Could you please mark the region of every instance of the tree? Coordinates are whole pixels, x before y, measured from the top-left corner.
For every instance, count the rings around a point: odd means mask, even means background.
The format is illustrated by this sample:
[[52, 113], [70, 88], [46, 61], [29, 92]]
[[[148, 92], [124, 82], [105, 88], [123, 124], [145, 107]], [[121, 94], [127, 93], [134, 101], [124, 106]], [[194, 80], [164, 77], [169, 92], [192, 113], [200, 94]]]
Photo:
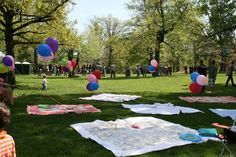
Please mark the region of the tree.
[[221, 64], [220, 71], [221, 71], [225, 70], [226, 58], [228, 56], [226, 50], [230, 51], [230, 46], [233, 40], [234, 36], [234, 32], [236, 29], [236, 21], [235, 10], [236, 12], [235, 5], [235, 1], [227, 0], [202, 0], [204, 1], [196, 0], [199, 5], [200, 10], [202, 14], [205, 18], [207, 22], [208, 26], [206, 31], [208, 32], [208, 36], [207, 38], [211, 40], [215, 40], [217, 44], [218, 44], [220, 48]]
[[68, 3], [69, 3], [69, 0], [59, 0], [44, 1], [26, 0], [20, 0], [22, 1], [14, 0], [1, 0], [0, 3], [0, 31], [4, 34], [4, 38], [3, 39], [5, 43], [6, 53], [7, 55], [11, 55], [15, 57], [14, 49], [15, 45], [20, 44], [27, 44], [38, 43], [37, 41], [33, 41], [28, 39], [25, 35], [32, 34], [39, 34], [43, 33], [36, 30], [32, 30], [30, 26], [38, 25], [42, 25], [47, 22], [56, 19], [55, 14]]
[[114, 49], [113, 44], [115, 44], [116, 38], [124, 32], [124, 27], [120, 21], [116, 18], [115, 18], [110, 15], [109, 16], [100, 18], [95, 17], [92, 21], [93, 25], [97, 27], [98, 24], [102, 31], [101, 33], [103, 41], [104, 41], [106, 46], [105, 46], [108, 51], [108, 66], [110, 67], [111, 64], [113, 60], [113, 53]]
[[132, 0], [132, 3], [128, 4], [128, 8], [131, 10], [135, 11], [137, 13], [135, 17], [136, 21], [134, 22], [137, 28], [138, 27], [142, 27], [143, 31], [148, 33], [148, 35], [147, 35], [150, 39], [154, 39], [153, 43], [155, 44], [154, 51], [154, 57], [159, 63], [160, 59], [160, 55], [161, 45], [162, 43], [166, 43], [165, 40], [165, 36], [174, 30], [175, 26], [184, 18], [186, 10], [187, 10], [188, 6], [188, 1], [182, 0], [175, 1], [167, 0]]

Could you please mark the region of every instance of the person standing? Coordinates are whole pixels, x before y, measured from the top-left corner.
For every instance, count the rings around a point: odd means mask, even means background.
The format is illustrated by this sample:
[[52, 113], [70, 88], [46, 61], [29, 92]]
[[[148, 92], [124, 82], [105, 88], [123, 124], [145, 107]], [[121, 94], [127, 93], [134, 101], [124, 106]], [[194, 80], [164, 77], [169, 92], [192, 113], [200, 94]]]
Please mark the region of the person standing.
[[116, 77], [115, 72], [116, 68], [115, 70], [115, 65], [116, 64], [112, 63], [110, 69], [111, 73], [111, 77], [110, 78], [112, 78], [112, 77], [115, 78]]
[[139, 64], [137, 65], [135, 71], [136, 69], [136, 76], [139, 77], [140, 77], [140, 68]]
[[126, 63], [125, 70], [125, 72], [126, 78], [130, 77], [130, 67], [128, 63]]
[[226, 74], [228, 77], [227, 81], [226, 82], [225, 86], [228, 87], [228, 82], [231, 80], [232, 85], [235, 87], [236, 85], [234, 84], [233, 75], [234, 67], [234, 63], [232, 60], [231, 62], [228, 66], [227, 69]]
[[210, 88], [211, 93], [214, 93], [215, 83], [217, 75], [217, 67], [215, 65], [215, 61], [211, 61], [211, 62], [208, 68], [208, 75], [209, 73], [208, 77], [209, 79], [208, 80], [208, 84]]
[[[197, 70], [200, 75], [205, 75], [203, 76], [207, 77], [207, 67], [204, 65], [203, 60], [200, 60], [200, 64], [197, 68]], [[201, 92], [204, 93], [205, 93], [205, 86], [202, 86]]]

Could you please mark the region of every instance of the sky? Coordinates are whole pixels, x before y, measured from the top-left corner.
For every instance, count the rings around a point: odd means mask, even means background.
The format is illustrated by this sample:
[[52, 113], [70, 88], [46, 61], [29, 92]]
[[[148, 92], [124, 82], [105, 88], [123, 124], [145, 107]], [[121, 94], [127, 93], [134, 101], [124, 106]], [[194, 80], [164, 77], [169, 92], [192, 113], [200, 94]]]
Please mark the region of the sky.
[[81, 33], [86, 30], [86, 28], [90, 21], [94, 16], [99, 17], [105, 17], [109, 15], [109, 14], [123, 21], [124, 20], [128, 20], [131, 14], [131, 12], [127, 9], [126, 4], [131, 0], [76, 0], [76, 7], [75, 5], [69, 15], [69, 19], [72, 20], [77, 20], [78, 24], [74, 27], [79, 31], [77, 32]]

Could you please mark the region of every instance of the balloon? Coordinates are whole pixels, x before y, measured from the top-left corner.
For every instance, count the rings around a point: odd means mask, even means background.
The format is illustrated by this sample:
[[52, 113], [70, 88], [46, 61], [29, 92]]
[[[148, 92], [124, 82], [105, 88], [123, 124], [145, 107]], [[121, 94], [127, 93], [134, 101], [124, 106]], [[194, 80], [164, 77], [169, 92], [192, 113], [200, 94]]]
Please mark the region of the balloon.
[[158, 66], [158, 62], [154, 59], [152, 60], [150, 61], [152, 62], [150, 62], [153, 67], [157, 68]]
[[99, 87], [99, 86], [97, 82], [90, 82], [90, 86], [89, 84], [90, 87], [93, 91], [98, 89]]
[[14, 71], [15, 69], [14, 63], [13, 65], [9, 67], [9, 71]]
[[148, 66], [148, 71], [151, 73], [155, 72], [155, 67], [151, 65]]
[[40, 44], [38, 47], [38, 54], [43, 57], [46, 57], [51, 56], [51, 48], [46, 44]]
[[63, 59], [62, 57], [61, 64], [66, 66], [67, 65], [67, 61], [64, 57]]
[[101, 72], [99, 70], [95, 70], [91, 73], [98, 79], [102, 78], [101, 77]]
[[46, 42], [47, 46], [48, 44], [49, 46], [54, 54], [55, 54], [56, 50], [57, 52], [58, 47], [58, 43], [57, 39], [53, 37], [48, 37], [50, 38], [47, 38]]
[[197, 80], [197, 78], [199, 74], [200, 73], [194, 72], [193, 73], [192, 72], [190, 76], [192, 81], [192, 82], [196, 82]]
[[5, 73], [9, 71], [8, 67], [3, 64], [0, 64], [0, 73]]
[[4, 56], [6, 57], [3, 57], [2, 61], [4, 65], [8, 66], [12, 66], [13, 65], [13, 61], [12, 60], [9, 56]]
[[89, 82], [98, 82], [98, 81], [95, 75], [91, 74], [90, 74], [87, 79], [88, 79]]
[[76, 65], [76, 61], [75, 60], [71, 60], [72, 67], [74, 68]]
[[88, 91], [93, 91], [91, 88], [91, 83], [88, 83], [86, 87]]
[[7, 57], [11, 58], [11, 59], [14, 64], [14, 59], [11, 55], [7, 55]]
[[4, 88], [2, 87], [0, 87], [0, 94], [2, 94], [4, 90]]
[[190, 84], [189, 89], [191, 92], [191, 93], [196, 94], [200, 92], [202, 88], [202, 86], [194, 82]]
[[65, 72], [69, 72], [69, 68], [65, 66], [63, 68], [64, 73]]
[[70, 68], [72, 67], [72, 65], [71, 61], [67, 61], [67, 67]]
[[198, 75], [197, 80], [196, 78], [196, 82], [200, 85], [203, 86], [207, 84], [207, 80], [206, 76], [202, 75]]
[[51, 51], [51, 55], [49, 56], [43, 57], [45, 56], [38, 55], [40, 60], [45, 61], [50, 61], [54, 59], [54, 55]]
[[2, 78], [0, 78], [0, 83], [3, 83], [4, 81], [4, 79]]

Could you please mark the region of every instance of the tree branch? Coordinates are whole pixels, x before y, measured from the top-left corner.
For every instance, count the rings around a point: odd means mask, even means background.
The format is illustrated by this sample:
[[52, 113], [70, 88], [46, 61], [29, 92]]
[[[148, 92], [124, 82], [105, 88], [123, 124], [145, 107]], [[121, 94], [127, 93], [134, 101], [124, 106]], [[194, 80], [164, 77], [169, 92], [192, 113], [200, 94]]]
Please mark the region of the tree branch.
[[25, 23], [14, 29], [14, 31], [16, 31], [26, 27], [31, 24], [35, 23], [46, 22], [52, 20], [53, 20], [53, 18], [52, 14], [55, 12], [66, 3], [70, 0], [63, 0], [62, 2], [49, 12], [45, 15], [43, 16], [41, 16], [32, 20], [32, 19], [29, 21]]
[[22, 32], [14, 33], [13, 36], [18, 36], [24, 34], [30, 33], [37, 34], [45, 34], [45, 32], [41, 32], [31, 31], [26, 31]]

